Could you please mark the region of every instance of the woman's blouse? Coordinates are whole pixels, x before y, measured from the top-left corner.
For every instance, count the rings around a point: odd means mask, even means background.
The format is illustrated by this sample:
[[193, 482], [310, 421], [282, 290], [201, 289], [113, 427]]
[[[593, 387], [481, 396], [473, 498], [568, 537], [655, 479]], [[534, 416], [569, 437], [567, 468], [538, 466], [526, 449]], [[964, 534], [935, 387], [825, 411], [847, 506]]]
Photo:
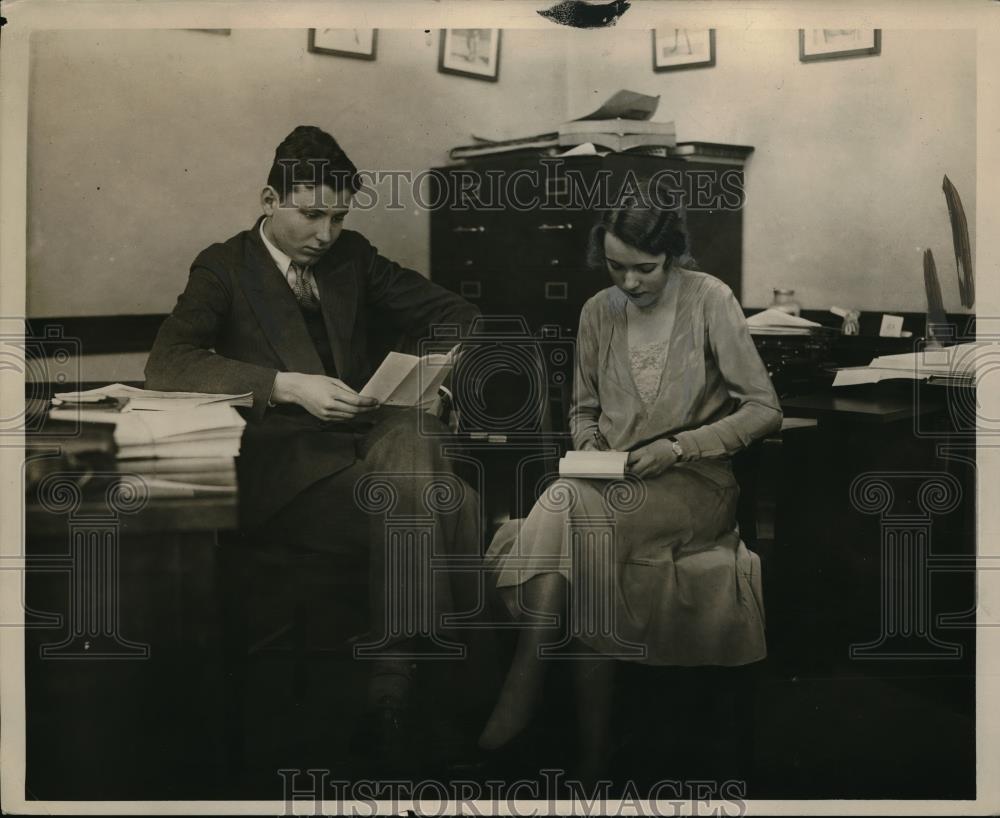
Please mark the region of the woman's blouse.
[[685, 453], [685, 459], [728, 456], [778, 428], [782, 418], [780, 406], [769, 377], [750, 336], [741, 307], [727, 285], [707, 274], [676, 268], [670, 272], [663, 294], [667, 311], [665, 320], [673, 325], [665, 362], [653, 401], [645, 402], [631, 371], [626, 319], [627, 297], [616, 287], [609, 287], [590, 298], [582, 308], [577, 348], [574, 394], [569, 420], [576, 449], [591, 448], [598, 431], [614, 450], [625, 451], [666, 436], [676, 437]]
[[633, 346], [629, 348], [629, 359], [631, 374], [641, 399], [648, 406], [655, 402], [664, 368], [669, 339], [659, 342]]

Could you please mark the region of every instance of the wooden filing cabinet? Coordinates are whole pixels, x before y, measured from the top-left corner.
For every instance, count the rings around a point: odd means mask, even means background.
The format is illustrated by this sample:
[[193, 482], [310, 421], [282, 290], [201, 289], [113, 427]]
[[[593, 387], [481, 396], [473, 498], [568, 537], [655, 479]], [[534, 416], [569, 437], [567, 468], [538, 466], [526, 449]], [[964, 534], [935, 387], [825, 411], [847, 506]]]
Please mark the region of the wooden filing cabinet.
[[612, 202], [637, 179], [664, 172], [687, 206], [690, 251], [698, 269], [718, 276], [740, 296], [742, 271], [742, 213], [744, 178], [742, 166], [638, 155], [616, 154], [605, 157], [550, 158], [511, 156], [436, 169], [431, 177], [431, 276], [434, 281], [476, 303], [486, 315], [521, 315], [534, 332], [544, 325], [557, 325], [564, 334], [574, 335], [582, 303], [610, 283], [606, 271], [589, 268], [586, 258], [590, 230], [600, 215], [602, 201], [588, 207], [588, 196], [595, 194], [602, 200]]

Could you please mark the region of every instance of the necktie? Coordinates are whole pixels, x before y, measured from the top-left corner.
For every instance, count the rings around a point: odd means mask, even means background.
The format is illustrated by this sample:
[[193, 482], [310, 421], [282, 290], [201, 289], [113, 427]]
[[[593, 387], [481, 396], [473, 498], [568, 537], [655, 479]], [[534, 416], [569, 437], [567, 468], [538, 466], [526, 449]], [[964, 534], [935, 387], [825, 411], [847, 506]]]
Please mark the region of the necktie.
[[308, 267], [304, 267], [292, 261], [288, 268], [287, 279], [300, 305], [305, 309], [311, 311], [318, 311], [320, 307], [318, 299], [313, 289], [312, 283], [313, 277]]

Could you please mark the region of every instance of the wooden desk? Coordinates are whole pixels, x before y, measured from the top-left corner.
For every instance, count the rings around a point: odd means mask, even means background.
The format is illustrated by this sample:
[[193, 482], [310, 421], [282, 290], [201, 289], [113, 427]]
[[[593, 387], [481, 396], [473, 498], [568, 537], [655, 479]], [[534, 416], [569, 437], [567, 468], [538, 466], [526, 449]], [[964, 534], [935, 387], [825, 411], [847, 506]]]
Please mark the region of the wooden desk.
[[90, 496], [54, 513], [35, 501], [26, 508], [26, 638], [25, 669], [28, 797], [55, 799], [180, 798], [206, 793], [223, 757], [220, 730], [209, 727], [222, 713], [220, 632], [217, 606], [216, 533], [236, 527], [236, 498], [152, 500], [134, 512]]
[[[142, 510], [132, 515], [122, 515], [120, 520], [121, 532], [127, 535], [144, 535], [166, 533], [193, 535], [237, 529], [237, 499], [235, 495], [199, 498], [157, 498], [150, 500]], [[70, 513], [55, 514], [35, 502], [27, 504], [26, 513], [26, 530], [31, 536], [50, 537], [59, 537], [65, 534], [69, 523]], [[88, 518], [100, 517], [108, 513], [107, 505], [101, 500], [90, 498], [84, 500], [73, 515]]]
[[818, 419], [818, 429], [796, 431], [784, 436], [776, 525], [775, 560], [777, 575], [771, 600], [793, 619], [769, 618], [769, 630], [791, 637], [786, 652], [796, 660], [824, 668], [849, 668], [851, 673], [880, 672], [971, 673], [974, 642], [971, 627], [938, 628], [938, 617], [974, 609], [974, 573], [939, 570], [935, 566], [949, 560], [963, 564], [975, 556], [975, 444], [947, 389], [903, 380], [835, 389], [782, 401], [787, 415]]
[[908, 393], [900, 394], [894, 390], [878, 392], [870, 390], [858, 392], [858, 387], [845, 387], [829, 391], [789, 398], [782, 401], [782, 408], [786, 416], [845, 421], [869, 424], [883, 424], [910, 419], [919, 415], [931, 415], [939, 413], [945, 409], [944, 396], [939, 395], [932, 399], [915, 401], [911, 387]]

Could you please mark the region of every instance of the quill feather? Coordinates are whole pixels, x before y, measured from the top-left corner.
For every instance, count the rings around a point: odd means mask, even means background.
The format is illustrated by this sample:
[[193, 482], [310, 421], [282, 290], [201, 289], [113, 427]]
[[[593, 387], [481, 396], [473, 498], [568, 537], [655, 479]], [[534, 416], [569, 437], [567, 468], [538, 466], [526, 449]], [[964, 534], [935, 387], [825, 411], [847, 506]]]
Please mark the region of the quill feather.
[[928, 308], [928, 335], [934, 339], [934, 329], [936, 325], [944, 325], [948, 320], [944, 309], [942, 295], [935, 262], [932, 251], [928, 248], [924, 252], [923, 259], [924, 279]]
[[943, 180], [943, 189], [948, 207], [951, 224], [959, 288], [962, 306], [971, 308], [975, 302], [974, 276], [968, 230], [967, 218], [958, 192], [946, 174]]

